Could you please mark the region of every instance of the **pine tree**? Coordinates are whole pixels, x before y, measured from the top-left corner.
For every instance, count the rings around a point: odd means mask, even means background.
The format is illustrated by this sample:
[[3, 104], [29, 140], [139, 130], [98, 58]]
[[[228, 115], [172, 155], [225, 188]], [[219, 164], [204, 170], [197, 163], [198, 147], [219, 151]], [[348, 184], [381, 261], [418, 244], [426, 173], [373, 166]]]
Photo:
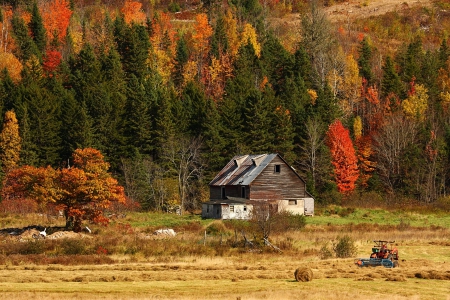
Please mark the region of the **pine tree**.
[[246, 102], [244, 110], [245, 121], [244, 128], [245, 139], [246, 143], [243, 145], [249, 148], [250, 153], [266, 153], [275, 148], [273, 144], [274, 138], [272, 128], [272, 114], [273, 112], [271, 102], [269, 97], [265, 97], [259, 90], [252, 90], [250, 94], [246, 99]]
[[195, 137], [201, 135], [205, 128], [206, 110], [206, 97], [198, 84], [191, 81], [187, 83], [187, 84], [181, 95], [180, 99], [181, 103], [180, 109], [177, 114], [176, 119], [180, 121], [178, 127], [182, 133], [183, 132], [188, 133], [190, 136]]
[[60, 159], [59, 154], [61, 150], [61, 139], [59, 135], [61, 126], [60, 117], [60, 103], [58, 98], [48, 90], [33, 83], [24, 87], [22, 94], [23, 100], [19, 107], [16, 109], [18, 117], [24, 122], [29, 123], [20, 128], [28, 126], [28, 134], [27, 138], [21, 137], [27, 143], [27, 147], [24, 147], [26, 151], [30, 151], [36, 153], [37, 163], [41, 165], [55, 165], [59, 163]]
[[411, 82], [415, 78], [418, 82], [422, 82], [422, 70], [423, 52], [422, 43], [420, 39], [416, 39], [416, 40], [410, 43], [407, 47], [399, 50], [397, 54], [396, 59], [400, 67], [401, 72], [400, 75], [403, 82]]
[[206, 104], [206, 114], [205, 125], [206, 127], [203, 133], [204, 148], [203, 155], [206, 159], [205, 159], [207, 167], [205, 174], [207, 181], [212, 180], [215, 175], [215, 173], [227, 163], [228, 157], [224, 155], [225, 143], [224, 137], [220, 134], [223, 132], [222, 125], [220, 121], [220, 116], [215, 102], [211, 99], [207, 99]]
[[358, 63], [359, 68], [361, 77], [362, 77], [367, 80], [368, 84], [371, 85], [373, 84], [373, 77], [374, 77], [371, 66], [372, 54], [372, 48], [369, 44], [369, 42], [367, 38], [366, 37], [360, 42], [360, 46], [358, 50], [359, 54]]
[[31, 14], [31, 18], [30, 22], [28, 26], [31, 32], [31, 35], [34, 42], [36, 46], [40, 52], [40, 57], [41, 57], [45, 50], [46, 46], [46, 35], [45, 26], [44, 28], [42, 17], [39, 11], [38, 6], [36, 1], [34, 1], [33, 4]]
[[147, 61], [150, 45], [149, 37], [146, 29], [144, 26], [134, 23], [127, 25], [122, 18], [117, 17], [114, 23], [114, 37], [117, 44], [117, 49], [121, 57], [121, 61], [126, 75], [128, 78], [132, 73], [139, 79], [143, 78], [147, 71]]
[[147, 99], [145, 95], [145, 90], [143, 86], [133, 74], [132, 74], [128, 82], [127, 89], [127, 99], [124, 118], [125, 122], [125, 135], [128, 142], [127, 144], [135, 149], [132, 153], [149, 154], [151, 153], [153, 145], [152, 146], [151, 136], [152, 126], [150, 116], [150, 106], [147, 102]]
[[450, 55], [450, 50], [447, 43], [448, 42], [447, 38], [444, 38], [441, 43], [440, 47], [438, 51], [439, 63], [439, 67], [441, 68], [445, 68], [446, 66], [447, 61]]
[[398, 97], [403, 98], [405, 95], [403, 85], [401, 81], [399, 76], [396, 71], [392, 60], [390, 56], [386, 56], [385, 63], [382, 68], [383, 72], [383, 75], [381, 83], [381, 87], [382, 97], [386, 97], [392, 93]]
[[30, 59], [32, 55], [40, 56], [36, 46], [32, 38], [28, 34], [28, 29], [23, 19], [16, 15], [13, 15], [12, 22], [13, 32], [20, 50], [16, 55], [22, 62], [24, 62]]
[[217, 20], [211, 40], [211, 53], [215, 58], [219, 58], [219, 55], [223, 53], [227, 53], [229, 49], [228, 40], [225, 21], [223, 15], [221, 15]]
[[278, 96], [286, 79], [292, 77], [294, 73], [292, 69], [294, 62], [294, 57], [281, 45], [280, 41], [271, 34], [268, 34], [266, 37], [261, 50], [261, 56], [262, 66], [264, 70], [264, 74], [267, 74], [269, 81]]
[[189, 51], [184, 35], [181, 35], [177, 42], [176, 48], [175, 63], [173, 78], [174, 83], [177, 87], [181, 87], [184, 81], [183, 77], [185, 65], [188, 62], [189, 58]]

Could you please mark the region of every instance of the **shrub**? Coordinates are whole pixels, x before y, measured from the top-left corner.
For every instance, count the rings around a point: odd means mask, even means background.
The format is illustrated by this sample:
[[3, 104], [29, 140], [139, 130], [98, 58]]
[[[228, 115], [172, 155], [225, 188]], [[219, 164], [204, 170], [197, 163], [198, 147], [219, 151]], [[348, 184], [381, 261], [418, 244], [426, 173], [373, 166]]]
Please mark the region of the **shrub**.
[[336, 257], [341, 258], [346, 258], [354, 256], [356, 252], [357, 248], [354, 244], [354, 242], [351, 237], [347, 236], [342, 237], [338, 237], [338, 242], [333, 246], [333, 250], [335, 253]]
[[181, 8], [179, 4], [175, 2], [171, 2], [170, 4], [169, 2], [168, 8], [169, 12], [173, 13], [178, 12], [182, 9]]
[[333, 253], [331, 249], [329, 247], [328, 243], [324, 244], [319, 251], [319, 255], [320, 259], [328, 259], [333, 257]]
[[227, 228], [225, 226], [222, 221], [215, 221], [206, 227], [206, 233], [209, 235], [219, 235], [223, 234], [227, 232]]
[[30, 240], [26, 242], [25, 242], [21, 248], [19, 250], [19, 254], [27, 255], [32, 254], [41, 254], [45, 252], [44, 241], [38, 240]]
[[87, 254], [87, 246], [85, 240], [71, 239], [63, 239], [60, 244], [61, 248], [61, 252], [66, 255], [76, 255]]

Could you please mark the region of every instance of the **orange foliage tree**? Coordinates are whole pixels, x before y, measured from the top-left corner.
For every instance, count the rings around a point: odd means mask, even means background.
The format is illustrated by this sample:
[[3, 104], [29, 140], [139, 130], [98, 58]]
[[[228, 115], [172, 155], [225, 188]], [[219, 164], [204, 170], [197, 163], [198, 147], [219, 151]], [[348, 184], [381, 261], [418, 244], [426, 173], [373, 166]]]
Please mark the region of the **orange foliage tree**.
[[339, 192], [343, 194], [351, 193], [356, 187], [355, 183], [359, 176], [359, 173], [357, 163], [357, 159], [353, 145], [350, 137], [349, 130], [343, 126], [340, 120], [337, 120], [330, 125], [327, 134], [327, 144], [330, 150], [332, 158], [332, 163], [334, 167], [335, 178]]
[[125, 22], [129, 24], [133, 22], [141, 24], [145, 22], [146, 18], [145, 14], [142, 10], [142, 3], [136, 1], [130, 0], [126, 0], [123, 7], [122, 6], [121, 12], [123, 13]]
[[7, 174], [2, 191], [3, 199], [32, 199], [42, 207], [46, 207], [49, 204], [54, 204], [64, 211], [67, 227], [72, 227], [74, 231], [81, 231], [82, 220], [89, 220], [95, 223], [107, 225], [109, 221], [103, 214], [104, 210], [108, 208], [112, 202], [125, 203], [125, 196], [123, 187], [108, 173], [109, 164], [103, 160], [103, 156], [98, 150], [90, 148], [76, 150], [73, 155], [73, 166], [59, 170], [51, 167], [40, 167], [24, 166], [13, 170]]
[[54, 41], [59, 44], [64, 42], [72, 13], [69, 7], [69, 2], [66, 0], [52, 0], [43, 7], [43, 11], [41, 12], [44, 25], [45, 29], [47, 33], [47, 39], [50, 41]]

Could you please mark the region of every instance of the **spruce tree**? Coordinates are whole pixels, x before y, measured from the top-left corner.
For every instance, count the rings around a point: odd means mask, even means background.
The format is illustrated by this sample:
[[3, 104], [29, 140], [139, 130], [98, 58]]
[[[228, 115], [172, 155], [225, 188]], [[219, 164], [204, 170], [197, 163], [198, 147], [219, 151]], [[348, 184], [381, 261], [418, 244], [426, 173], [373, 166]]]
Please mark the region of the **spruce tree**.
[[215, 58], [219, 58], [220, 53], [227, 53], [229, 46], [225, 22], [223, 15], [221, 15], [217, 20], [215, 25], [214, 32], [211, 38], [211, 53]]
[[370, 46], [368, 41], [366, 37], [360, 42], [360, 46], [358, 50], [359, 54], [358, 63], [359, 68], [361, 77], [362, 77], [367, 80], [368, 84], [372, 86], [374, 77], [371, 66], [372, 54], [372, 47]]
[[17, 15], [14, 15], [11, 22], [12, 23], [13, 31], [18, 47], [19, 52], [15, 55], [23, 62], [29, 60], [33, 55], [40, 56], [40, 52], [38, 51], [36, 46], [32, 38], [28, 34], [28, 29], [25, 24], [24, 20]]
[[392, 93], [398, 97], [402, 98], [405, 97], [403, 85], [400, 78], [395, 69], [394, 64], [390, 56], [387, 56], [384, 64], [382, 68], [383, 72], [383, 75], [381, 83], [381, 87], [382, 97], [386, 97]]
[[189, 51], [184, 35], [181, 35], [177, 42], [176, 48], [175, 63], [174, 71], [173, 76], [173, 80], [175, 84], [176, 87], [180, 87], [183, 83], [184, 67], [187, 62], [188, 62], [189, 58]]
[[43, 24], [43, 21], [38, 8], [38, 6], [36, 0], [33, 4], [31, 14], [31, 18], [30, 22], [28, 26], [31, 32], [31, 35], [34, 42], [36, 46], [40, 52], [40, 56], [38, 57], [41, 57], [45, 50], [46, 46], [46, 32], [45, 28]]
[[200, 135], [204, 132], [205, 128], [206, 110], [206, 97], [198, 84], [190, 81], [187, 85], [183, 92], [181, 96], [182, 110], [182, 114], [176, 119], [185, 119], [185, 125], [180, 127], [185, 129], [184, 131], [188, 133], [191, 137], [196, 137]]
[[150, 116], [150, 106], [147, 102], [143, 85], [139, 82], [137, 78], [132, 74], [128, 82], [127, 89], [127, 100], [125, 110], [125, 135], [129, 146], [134, 148], [131, 153], [150, 154], [152, 149], [151, 132], [152, 128]]
[[55, 95], [48, 90], [33, 83], [23, 88], [22, 102], [17, 110], [17, 115], [24, 123], [26, 119], [29, 132], [27, 138], [23, 138], [24, 142], [28, 143], [25, 150], [33, 152], [37, 155], [31, 159], [37, 159], [36, 163], [40, 165], [56, 165], [60, 162], [61, 140], [59, 133], [61, 125], [60, 118], [60, 103]]

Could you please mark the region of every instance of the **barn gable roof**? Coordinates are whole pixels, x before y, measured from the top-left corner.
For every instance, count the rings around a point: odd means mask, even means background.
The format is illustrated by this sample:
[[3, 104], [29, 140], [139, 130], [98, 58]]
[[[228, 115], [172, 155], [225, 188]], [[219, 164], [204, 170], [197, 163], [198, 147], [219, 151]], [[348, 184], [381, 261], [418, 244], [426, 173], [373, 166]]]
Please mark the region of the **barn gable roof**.
[[209, 184], [211, 186], [242, 185], [250, 185], [252, 182], [266, 167], [275, 157], [279, 156], [286, 165], [290, 167], [292, 171], [298, 175], [278, 154], [262, 154], [258, 155], [241, 155], [233, 157], [228, 163], [216, 176]]

